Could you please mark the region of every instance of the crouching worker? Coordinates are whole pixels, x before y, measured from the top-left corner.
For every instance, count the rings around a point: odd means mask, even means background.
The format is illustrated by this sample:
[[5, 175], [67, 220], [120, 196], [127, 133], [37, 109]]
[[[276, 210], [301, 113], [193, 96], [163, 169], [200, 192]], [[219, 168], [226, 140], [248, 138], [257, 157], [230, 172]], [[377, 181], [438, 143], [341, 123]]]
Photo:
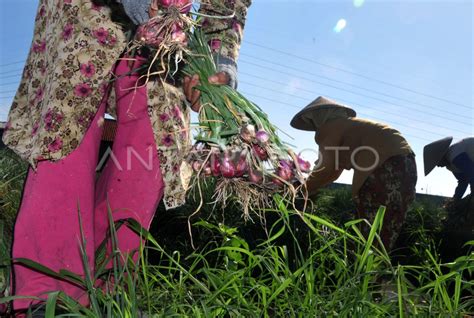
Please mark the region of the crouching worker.
[[352, 189], [353, 198], [357, 207], [357, 217], [373, 221], [380, 206], [386, 206], [385, 216], [381, 234], [381, 238], [386, 248], [391, 249], [395, 243], [405, 219], [406, 211], [415, 198], [417, 175], [415, 156], [408, 143], [397, 130], [382, 124], [362, 119], [358, 119], [354, 110], [323, 97], [319, 97], [292, 118], [291, 125], [297, 129], [316, 132], [315, 139], [320, 151], [319, 158], [313, 171], [307, 180], [306, 184], [310, 197], [314, 197], [320, 189], [338, 179], [344, 170], [354, 170]]
[[452, 137], [448, 137], [434, 142], [424, 147], [424, 161], [425, 175], [428, 175], [436, 166], [445, 167], [452, 172], [458, 181], [458, 185], [454, 193], [453, 199], [458, 200], [462, 199], [467, 189], [468, 185], [470, 185], [472, 195], [474, 188], [474, 137], [466, 138], [452, 145], [451, 144], [453, 139]]

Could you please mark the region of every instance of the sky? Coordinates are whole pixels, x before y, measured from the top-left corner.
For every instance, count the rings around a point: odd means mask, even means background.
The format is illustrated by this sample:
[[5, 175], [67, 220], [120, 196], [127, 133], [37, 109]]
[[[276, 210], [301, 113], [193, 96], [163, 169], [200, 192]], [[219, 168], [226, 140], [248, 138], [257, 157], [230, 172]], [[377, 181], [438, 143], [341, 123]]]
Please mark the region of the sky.
[[[291, 128], [289, 123], [294, 114], [321, 94], [355, 108], [359, 117], [383, 122], [397, 129], [405, 136], [417, 155], [418, 175], [417, 192], [449, 196], [455, 192], [456, 180], [448, 170], [437, 168], [427, 178], [423, 176], [423, 148], [425, 144], [447, 136], [453, 136], [455, 140], [474, 135], [473, 84], [473, 24], [474, 6], [472, 0], [427, 1], [423, 0], [384, 1], [367, 0], [253, 0], [248, 17], [239, 62], [239, 90], [263, 108], [273, 123], [283, 131], [282, 137], [312, 162], [316, 159], [316, 146], [311, 132], [303, 132]], [[0, 121], [5, 121], [30, 44], [38, 0], [0, 0]], [[352, 174], [346, 171], [338, 181], [350, 183]]]

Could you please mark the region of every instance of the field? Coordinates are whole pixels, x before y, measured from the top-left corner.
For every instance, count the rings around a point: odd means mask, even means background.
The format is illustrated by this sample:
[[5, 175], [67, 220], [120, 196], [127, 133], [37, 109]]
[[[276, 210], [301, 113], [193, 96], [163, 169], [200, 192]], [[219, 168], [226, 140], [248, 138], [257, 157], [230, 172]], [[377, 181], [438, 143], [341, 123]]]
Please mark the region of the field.
[[[474, 263], [472, 228], [472, 213], [460, 205], [449, 204], [446, 209], [422, 200], [415, 203], [411, 210], [395, 250], [389, 255], [380, 244], [378, 234], [385, 211], [381, 208], [368, 237], [364, 237], [357, 228], [361, 220], [353, 220], [350, 192], [344, 189], [326, 190], [317, 200], [311, 213], [300, 214], [279, 196], [274, 197], [275, 207], [265, 210], [266, 220], [264, 225], [256, 218], [254, 223], [244, 223], [240, 218], [239, 205], [235, 204], [222, 209], [209, 205], [205, 205], [200, 215], [192, 220], [194, 250], [187, 229], [187, 218], [195, 205], [192, 192], [188, 205], [176, 211], [159, 210], [149, 233], [132, 222], [126, 222], [120, 226], [129, 226], [149, 239], [137, 264], [131, 261], [122, 265], [117, 261], [121, 255], [114, 255], [114, 267], [112, 271], [100, 270], [83, 278], [68, 272], [49, 273], [80, 284], [88, 291], [91, 301], [90, 308], [84, 308], [60, 293], [51, 293], [45, 305], [47, 316], [128, 317], [160, 316], [225, 317], [435, 317], [467, 317], [474, 315], [474, 289], [472, 278]], [[2, 152], [0, 159], [0, 203], [3, 232], [1, 249], [3, 286], [7, 285], [11, 229], [20, 198], [26, 168], [10, 152]], [[105, 291], [93, 288], [95, 280], [112, 275], [114, 283]], [[30, 261], [29, 265], [48, 273], [46, 269]], [[1, 302], [8, 302], [12, 297], [4, 297]], [[102, 263], [99, 256], [96, 263]]]

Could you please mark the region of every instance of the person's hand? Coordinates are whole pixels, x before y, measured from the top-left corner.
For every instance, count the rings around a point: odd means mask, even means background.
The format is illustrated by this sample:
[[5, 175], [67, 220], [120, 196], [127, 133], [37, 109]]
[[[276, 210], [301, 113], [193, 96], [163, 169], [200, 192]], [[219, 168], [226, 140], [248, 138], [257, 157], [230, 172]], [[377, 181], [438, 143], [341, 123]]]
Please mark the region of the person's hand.
[[[194, 88], [200, 84], [200, 79], [198, 75], [191, 76], [193, 77], [186, 76], [184, 79], [184, 92], [186, 97], [188, 101], [191, 105], [192, 110], [198, 113], [201, 107], [200, 98], [200, 91]], [[230, 81], [230, 78], [228, 74], [224, 72], [220, 72], [213, 75], [208, 78], [209, 83], [217, 85], [228, 85]]]

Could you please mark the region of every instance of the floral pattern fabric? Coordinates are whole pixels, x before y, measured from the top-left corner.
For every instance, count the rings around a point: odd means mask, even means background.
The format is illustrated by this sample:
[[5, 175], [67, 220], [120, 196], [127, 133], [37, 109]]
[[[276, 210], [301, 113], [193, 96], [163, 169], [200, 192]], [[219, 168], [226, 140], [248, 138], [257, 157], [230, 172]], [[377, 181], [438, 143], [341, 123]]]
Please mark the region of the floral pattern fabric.
[[35, 23], [34, 35], [31, 48], [17, 93], [12, 104], [4, 137], [5, 143], [22, 157], [34, 166], [38, 160], [58, 160], [66, 156], [77, 147], [95, 115], [109, 84], [111, 69], [126, 45], [124, 34], [119, 26], [110, 22], [110, 11], [105, 7], [97, 7], [91, 1], [79, 0], [44, 1], [40, 1]]
[[[109, 98], [108, 113], [115, 114], [112, 91], [109, 97], [112, 68], [126, 47], [126, 39], [121, 26], [111, 20], [111, 10], [107, 7], [97, 6], [90, 0], [40, 0], [36, 17], [33, 40], [17, 93], [13, 101], [3, 137], [4, 143], [34, 167], [41, 160], [60, 160], [72, 152], [78, 146], [96, 113], [103, 98]], [[166, 94], [160, 81], [148, 82], [149, 106], [149, 113], [162, 163], [163, 176], [166, 184], [165, 193], [165, 204], [169, 209], [184, 203], [184, 195], [189, 178], [189, 170], [182, 160], [190, 144], [189, 121], [189, 111], [184, 104], [184, 99], [181, 88], [171, 87]], [[236, 60], [239, 48], [249, 0], [203, 0], [201, 7], [201, 12], [212, 15], [229, 15], [235, 11], [235, 15], [227, 19], [207, 19], [202, 29], [210, 36], [210, 41], [220, 41], [219, 50], [226, 57]]]
[[164, 203], [167, 208], [172, 208], [181, 205], [185, 202], [186, 191], [192, 174], [192, 170], [189, 164], [184, 160], [190, 148], [190, 132], [189, 128], [190, 114], [189, 108], [183, 107], [185, 97], [181, 89], [159, 81], [155, 82], [150, 82], [147, 84], [148, 104], [148, 111], [151, 121], [159, 156], [161, 163], [161, 169], [165, 188]]
[[237, 61], [241, 40], [242, 42], [243, 30], [248, 8], [251, 4], [252, 0], [201, 0], [200, 13], [211, 16], [231, 17], [227, 19], [204, 18], [202, 24], [204, 31], [209, 38], [209, 43], [213, 51], [223, 57], [233, 61]]

